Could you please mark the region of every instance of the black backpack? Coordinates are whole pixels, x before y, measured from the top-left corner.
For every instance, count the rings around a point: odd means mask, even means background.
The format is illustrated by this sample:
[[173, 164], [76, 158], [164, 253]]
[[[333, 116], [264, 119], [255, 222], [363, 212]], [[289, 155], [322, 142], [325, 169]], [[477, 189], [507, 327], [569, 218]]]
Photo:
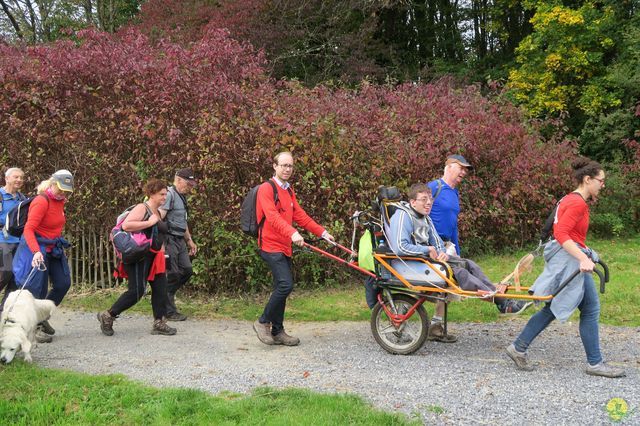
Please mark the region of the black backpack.
[[36, 197], [41, 196], [47, 200], [47, 205], [49, 202], [49, 198], [43, 194], [41, 194], [27, 198], [7, 212], [6, 219], [3, 230], [4, 233], [15, 237], [21, 237], [24, 231], [24, 228], [28, 218], [28, 213], [30, 204]]
[[[241, 228], [244, 233], [253, 237], [257, 237], [260, 229], [263, 225], [266, 217], [263, 217], [259, 224], [257, 221], [257, 212], [256, 208], [257, 204], [257, 194], [259, 189], [262, 184], [261, 184], [254, 187], [248, 192], [243, 201], [241, 206], [240, 223]], [[274, 204], [278, 202], [278, 192], [273, 180], [266, 181], [270, 184], [273, 190], [274, 198]]]
[[556, 215], [559, 205], [563, 200], [566, 196], [561, 198], [556, 204], [545, 221], [540, 233], [540, 242], [545, 243], [553, 237], [553, 226], [555, 221]]

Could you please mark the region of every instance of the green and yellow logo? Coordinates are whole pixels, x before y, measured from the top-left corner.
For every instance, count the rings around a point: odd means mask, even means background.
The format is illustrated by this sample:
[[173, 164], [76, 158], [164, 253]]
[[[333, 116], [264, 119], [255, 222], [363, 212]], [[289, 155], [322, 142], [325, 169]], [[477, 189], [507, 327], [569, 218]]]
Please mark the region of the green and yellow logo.
[[617, 422], [622, 420], [629, 415], [629, 408], [627, 403], [624, 399], [616, 397], [609, 400], [606, 405], [606, 410], [609, 416], [612, 421]]

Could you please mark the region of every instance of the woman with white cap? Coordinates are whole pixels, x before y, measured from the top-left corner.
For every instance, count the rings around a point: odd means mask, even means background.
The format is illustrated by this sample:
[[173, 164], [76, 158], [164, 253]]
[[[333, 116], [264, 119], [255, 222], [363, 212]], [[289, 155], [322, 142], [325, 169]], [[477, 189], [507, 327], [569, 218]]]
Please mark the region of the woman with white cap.
[[[66, 221], [64, 207], [68, 197], [72, 193], [74, 180], [72, 173], [63, 169], [57, 171], [48, 179], [40, 183], [37, 190], [38, 194], [31, 202], [24, 230], [14, 263], [14, 273], [18, 264], [28, 263], [30, 258], [31, 267], [37, 268], [38, 272], [29, 288], [36, 298], [52, 300], [58, 306], [70, 288], [71, 282], [69, 267], [64, 251], [70, 245], [61, 235]], [[46, 321], [40, 328], [41, 332], [37, 336], [40, 342], [50, 342], [55, 331]], [[49, 281], [51, 281], [51, 290], [49, 290]], [[18, 282], [18, 273], [15, 278]]]

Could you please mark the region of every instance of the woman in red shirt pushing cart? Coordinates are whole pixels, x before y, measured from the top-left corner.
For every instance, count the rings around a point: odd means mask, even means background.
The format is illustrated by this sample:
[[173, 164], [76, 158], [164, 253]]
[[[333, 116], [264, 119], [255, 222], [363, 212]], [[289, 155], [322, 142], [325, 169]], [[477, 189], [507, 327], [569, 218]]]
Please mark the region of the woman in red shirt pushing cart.
[[589, 225], [589, 208], [588, 201], [596, 199], [605, 182], [605, 173], [599, 163], [586, 159], [578, 159], [572, 164], [573, 176], [577, 185], [576, 189], [561, 200], [558, 205], [553, 227], [553, 239], [546, 244], [544, 251], [545, 269], [530, 289], [536, 296], [554, 295], [553, 299], [532, 317], [520, 334], [505, 351], [520, 370], [531, 371], [535, 368], [530, 364], [527, 355], [527, 349], [536, 337], [555, 319], [565, 322], [577, 307], [580, 311], [580, 336], [586, 353], [587, 361], [586, 374], [607, 377], [620, 377], [625, 375], [624, 370], [605, 364], [600, 350], [599, 327], [600, 303], [592, 275], [596, 263], [599, 259], [597, 253], [586, 246], [586, 236]]

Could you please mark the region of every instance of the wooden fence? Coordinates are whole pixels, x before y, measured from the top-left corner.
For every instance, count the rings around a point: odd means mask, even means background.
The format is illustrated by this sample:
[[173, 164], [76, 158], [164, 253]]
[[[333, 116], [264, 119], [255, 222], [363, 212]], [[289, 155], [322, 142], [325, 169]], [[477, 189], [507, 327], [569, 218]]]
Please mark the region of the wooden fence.
[[71, 282], [74, 287], [80, 286], [96, 288], [109, 288], [113, 287], [117, 284], [117, 280], [113, 276], [113, 271], [116, 265], [116, 260], [112, 245], [108, 238], [109, 230], [106, 229], [99, 232], [76, 229], [65, 231], [64, 236], [73, 245], [66, 252], [71, 273]]

